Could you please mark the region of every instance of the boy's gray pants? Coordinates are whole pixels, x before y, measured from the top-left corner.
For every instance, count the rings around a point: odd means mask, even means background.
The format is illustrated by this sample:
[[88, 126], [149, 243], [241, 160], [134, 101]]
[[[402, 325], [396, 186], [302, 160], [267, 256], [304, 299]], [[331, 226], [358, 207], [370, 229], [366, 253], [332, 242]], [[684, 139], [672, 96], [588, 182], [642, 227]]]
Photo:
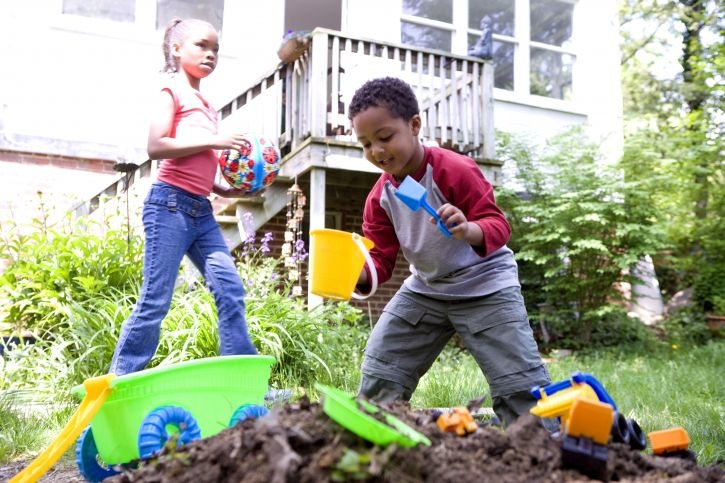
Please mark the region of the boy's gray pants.
[[384, 403], [399, 400], [409, 401], [421, 378], [428, 370], [455, 332], [459, 334], [468, 350], [477, 362], [490, 387], [494, 411], [504, 424], [508, 425], [536, 404], [529, 392], [533, 386], [544, 386], [552, 382], [541, 357], [529, 323], [520, 287], [509, 287], [488, 296], [465, 300], [437, 300], [414, 293], [403, 286], [386, 306], [369, 338], [365, 349], [359, 393], [374, 402]]

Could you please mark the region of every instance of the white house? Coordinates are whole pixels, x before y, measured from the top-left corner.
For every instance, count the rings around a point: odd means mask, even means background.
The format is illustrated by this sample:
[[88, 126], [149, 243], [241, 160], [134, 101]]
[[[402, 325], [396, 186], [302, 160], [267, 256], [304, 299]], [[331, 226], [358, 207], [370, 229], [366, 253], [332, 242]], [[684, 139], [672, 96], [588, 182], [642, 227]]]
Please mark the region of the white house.
[[[344, 108], [356, 87], [369, 77], [400, 74], [418, 89], [430, 137], [471, 154], [495, 184], [501, 167], [495, 163], [494, 129], [525, 134], [539, 140], [576, 125], [583, 125], [612, 157], [621, 152], [622, 126], [617, 7], [613, 0], [29, 0], [0, 3], [0, 35], [7, 50], [0, 68], [0, 224], [8, 219], [11, 206], [17, 222], [33, 215], [20, 205], [34, 205], [38, 190], [64, 210], [98, 195], [120, 178], [112, 169], [117, 161], [141, 163], [145, 160], [147, 120], [157, 92], [155, 79], [162, 65], [161, 42], [164, 27], [173, 16], [209, 19], [221, 32], [221, 57], [217, 71], [202, 83], [202, 89], [222, 111], [224, 122], [235, 122], [279, 139], [285, 153], [287, 180], [298, 179], [310, 197], [308, 226], [359, 229], [359, 215], [344, 207], [361, 201], [376, 175], [368, 166], [350, 134]], [[287, 31], [312, 32], [307, 53], [285, 67], [277, 54]], [[466, 55], [482, 34], [482, 27], [492, 29], [492, 61]], [[281, 197], [288, 186], [281, 184], [277, 203], [267, 200], [258, 218], [259, 227], [272, 220], [284, 206]], [[335, 201], [335, 188], [345, 189], [344, 203]], [[304, 109], [290, 110], [290, 102], [304, 102]]]

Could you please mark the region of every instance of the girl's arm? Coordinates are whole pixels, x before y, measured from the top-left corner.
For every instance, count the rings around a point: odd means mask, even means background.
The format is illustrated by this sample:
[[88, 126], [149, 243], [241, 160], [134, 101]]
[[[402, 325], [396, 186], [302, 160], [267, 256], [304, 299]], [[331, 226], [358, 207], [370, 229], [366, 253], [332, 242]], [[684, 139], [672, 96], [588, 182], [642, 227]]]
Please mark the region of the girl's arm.
[[243, 133], [231, 134], [210, 134], [194, 138], [176, 138], [170, 136], [172, 130], [175, 111], [175, 105], [171, 93], [166, 90], [162, 90], [155, 116], [152, 118], [149, 130], [147, 149], [148, 154], [151, 159], [167, 159], [183, 157], [209, 149], [217, 149], [238, 148], [244, 140]]

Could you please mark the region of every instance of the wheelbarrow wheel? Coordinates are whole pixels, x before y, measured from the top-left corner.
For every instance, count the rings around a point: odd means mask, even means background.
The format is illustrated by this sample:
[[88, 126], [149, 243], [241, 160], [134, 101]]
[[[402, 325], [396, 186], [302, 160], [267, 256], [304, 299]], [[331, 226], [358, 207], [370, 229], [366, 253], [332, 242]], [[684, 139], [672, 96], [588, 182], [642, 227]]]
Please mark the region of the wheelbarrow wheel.
[[241, 422], [247, 419], [255, 419], [264, 416], [270, 412], [266, 407], [254, 404], [245, 404], [238, 407], [232, 415], [228, 426], [232, 427]]
[[120, 473], [112, 468], [114, 467], [106, 465], [100, 458], [90, 425], [82, 431], [79, 437], [76, 446], [76, 462], [80, 472], [87, 481], [94, 482], [99, 482], [109, 477], [119, 474]]
[[138, 446], [140, 458], [146, 458], [160, 451], [172, 437], [169, 433], [169, 429], [174, 429], [172, 433], [176, 440], [176, 445], [182, 445], [201, 438], [200, 428], [191, 413], [182, 407], [176, 406], [161, 406], [151, 411], [144, 419], [141, 424], [138, 435]]

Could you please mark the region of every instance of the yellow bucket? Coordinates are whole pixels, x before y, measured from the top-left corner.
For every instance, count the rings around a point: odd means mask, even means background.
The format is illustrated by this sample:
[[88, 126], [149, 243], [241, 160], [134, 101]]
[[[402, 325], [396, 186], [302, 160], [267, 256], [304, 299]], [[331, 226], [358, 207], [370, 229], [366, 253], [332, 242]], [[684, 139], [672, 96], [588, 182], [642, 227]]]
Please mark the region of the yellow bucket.
[[[369, 250], [374, 246], [373, 242], [357, 234], [333, 229], [318, 229], [310, 231], [311, 240], [310, 245], [310, 293], [326, 298], [335, 300], [364, 299], [373, 295], [377, 288], [377, 274]], [[369, 294], [364, 296], [354, 292], [361, 271], [366, 262], [370, 268], [371, 276], [370, 284], [372, 288]]]

